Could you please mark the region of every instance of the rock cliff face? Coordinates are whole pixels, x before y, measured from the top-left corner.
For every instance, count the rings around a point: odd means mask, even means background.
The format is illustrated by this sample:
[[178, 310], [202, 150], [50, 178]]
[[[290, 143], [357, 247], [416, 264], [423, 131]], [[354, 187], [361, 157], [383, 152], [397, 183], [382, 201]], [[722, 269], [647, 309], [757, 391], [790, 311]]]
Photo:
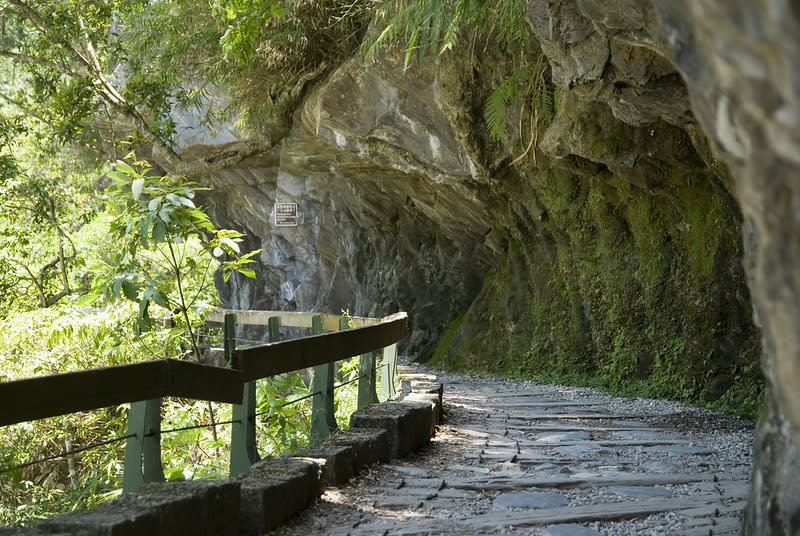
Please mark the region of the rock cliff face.
[[768, 380], [768, 404], [759, 432], [751, 503], [746, 522], [747, 534], [797, 534], [800, 530], [800, 496], [796, 477], [798, 441], [800, 437], [800, 298], [799, 256], [800, 154], [800, 10], [794, 2], [654, 1], [650, 2], [570, 0], [529, 3], [529, 19], [554, 67], [554, 76], [561, 85], [586, 86], [586, 91], [605, 100], [618, 118], [630, 123], [651, 119], [653, 112], [672, 123], [682, 124], [682, 117], [665, 117], [656, 105], [638, 104], [659, 95], [659, 82], [643, 88], [618, 77], [616, 65], [629, 65], [635, 51], [668, 59], [685, 81], [694, 114], [700, 127], [711, 139], [715, 154], [728, 165], [735, 180], [732, 190], [744, 214], [747, 271], [757, 313], [763, 328], [764, 370]]
[[[434, 69], [426, 69], [407, 77], [394, 59], [387, 57], [382, 66], [364, 65], [355, 60], [344, 65], [313, 93], [297, 113], [293, 130], [274, 153], [210, 178], [215, 193], [207, 201], [214, 213], [256, 238], [252, 246], [263, 247], [263, 267], [255, 284], [237, 282], [223, 290], [225, 299], [234, 307], [316, 310], [378, 316], [402, 310], [412, 311], [409, 348], [420, 349], [434, 341], [443, 321], [454, 311], [464, 310], [480, 288], [483, 275], [496, 258], [483, 239], [491, 228], [489, 209], [480, 189], [482, 178], [442, 109]], [[275, 227], [272, 211], [276, 201], [298, 203], [300, 218], [297, 227]]]
[[[481, 110], [490, 90], [515, 67], [515, 54], [493, 46], [477, 47], [404, 72], [398, 58], [388, 55], [373, 65], [352, 58], [311, 92], [298, 111], [290, 134], [276, 150], [207, 179], [215, 189], [207, 201], [217, 218], [247, 231], [263, 252], [257, 282], [235, 280], [222, 291], [232, 307], [339, 311], [380, 316], [402, 308], [411, 314], [409, 350], [424, 358], [432, 352], [446, 365], [502, 372], [567, 371], [600, 374], [618, 387], [640, 377], [664, 395], [753, 404], [756, 394], [739, 389], [740, 379], [755, 375], [760, 351], [769, 386], [767, 409], [760, 428], [752, 503], [746, 520], [749, 534], [796, 534], [800, 529], [800, 497], [795, 476], [800, 419], [800, 166], [800, 14], [796, 3], [671, 0], [528, 0], [528, 23], [552, 69], [558, 104], [553, 122], [539, 128], [539, 150], [510, 165], [521, 150], [518, 140], [490, 141]], [[271, 216], [275, 201], [298, 202], [301, 218], [297, 227], [275, 227]], [[761, 350], [753, 317], [762, 329]]]

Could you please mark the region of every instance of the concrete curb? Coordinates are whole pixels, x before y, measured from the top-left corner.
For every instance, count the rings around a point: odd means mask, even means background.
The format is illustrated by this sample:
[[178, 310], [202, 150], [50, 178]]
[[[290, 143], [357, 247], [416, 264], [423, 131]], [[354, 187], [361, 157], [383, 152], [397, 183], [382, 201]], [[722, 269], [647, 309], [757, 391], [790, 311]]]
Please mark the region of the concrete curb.
[[390, 401], [383, 403], [370, 405], [357, 411], [351, 416], [350, 423], [351, 428], [381, 428], [386, 430], [390, 448], [390, 455], [392, 459], [402, 457], [428, 443], [430, 439], [433, 426], [433, 412], [430, 404], [423, 402], [408, 402]]
[[241, 483], [241, 508], [238, 516], [241, 534], [248, 535], [259, 534], [276, 527], [306, 507], [308, 503], [320, 493], [320, 475], [323, 470], [323, 464], [318, 460], [308, 458], [273, 456], [260, 461], [253, 465], [249, 471], [236, 479]]
[[385, 462], [391, 460], [390, 447], [386, 430], [375, 428], [351, 428], [337, 431], [319, 447], [299, 449], [293, 456], [301, 456], [319, 460], [324, 466], [321, 472], [321, 487], [342, 485], [363, 468], [377, 462]]
[[43, 534], [71, 534], [82, 536], [138, 536], [143, 534], [229, 536], [237, 536], [239, 532], [240, 487], [238, 482], [197, 480], [193, 481], [176, 481], [146, 485], [138, 492], [123, 496], [85, 511], [77, 512], [42, 521], [34, 529]]
[[320, 465], [319, 484], [320, 489], [330, 486], [334, 486], [342, 484], [348, 481], [357, 472], [356, 465], [355, 449], [350, 445], [340, 445], [340, 446], [324, 444], [318, 447], [298, 450], [292, 457], [304, 457], [314, 461]]
[[441, 395], [437, 395], [436, 393], [420, 393], [412, 391], [403, 398], [404, 401], [416, 403], [425, 403], [429, 405], [432, 413], [429, 433], [431, 438], [434, 436], [436, 427], [442, 420], [443, 416]]
[[340, 430], [334, 435], [326, 441], [326, 444], [337, 445], [352, 445], [355, 451], [356, 463], [357, 470], [379, 462], [387, 462], [391, 460], [390, 452], [391, 452], [387, 433], [384, 429], [360, 427], [362, 428], [352, 428]]

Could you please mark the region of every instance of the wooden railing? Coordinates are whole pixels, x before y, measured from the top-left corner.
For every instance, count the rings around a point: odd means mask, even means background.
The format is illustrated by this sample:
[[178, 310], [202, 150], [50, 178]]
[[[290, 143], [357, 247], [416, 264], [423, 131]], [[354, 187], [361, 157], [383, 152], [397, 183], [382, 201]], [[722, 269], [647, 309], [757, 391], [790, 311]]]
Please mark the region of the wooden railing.
[[[0, 426], [121, 404], [130, 403], [124, 465], [123, 492], [135, 491], [144, 483], [164, 480], [160, 449], [160, 418], [161, 398], [170, 396], [232, 404], [230, 470], [232, 476], [245, 472], [259, 457], [256, 442], [256, 380], [313, 366], [311, 441], [313, 445], [325, 439], [336, 426], [333, 414], [334, 363], [339, 360], [360, 354], [358, 382], [358, 408], [377, 401], [375, 351], [382, 351], [384, 370], [380, 388], [384, 398], [394, 395], [394, 374], [396, 366], [397, 343], [406, 336], [407, 314], [400, 313], [381, 319], [287, 312], [216, 310], [208, 316], [207, 323], [223, 325], [225, 355], [232, 368], [215, 367], [183, 361], [166, 359], [4, 382], [0, 382]], [[235, 348], [236, 324], [268, 325], [269, 342], [244, 348]], [[312, 336], [279, 342], [281, 326], [311, 328]]]

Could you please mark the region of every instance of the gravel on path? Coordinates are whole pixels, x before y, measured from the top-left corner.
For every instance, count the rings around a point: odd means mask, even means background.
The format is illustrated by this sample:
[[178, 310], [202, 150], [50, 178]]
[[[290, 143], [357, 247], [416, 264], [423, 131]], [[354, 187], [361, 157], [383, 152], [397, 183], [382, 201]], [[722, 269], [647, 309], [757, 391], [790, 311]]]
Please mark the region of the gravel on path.
[[[711, 534], [736, 534], [749, 483], [754, 422], [670, 401], [615, 397], [593, 389], [537, 384], [527, 381], [425, 370], [436, 374], [444, 385], [444, 418], [430, 444], [402, 460], [372, 466], [339, 488], [329, 488], [308, 508], [270, 536], [461, 534], [465, 535], [596, 536]], [[677, 509], [618, 519], [594, 519], [538, 523], [538, 516], [559, 516], [563, 513], [620, 508], [674, 504]], [[654, 485], [642, 486], [637, 479], [654, 479]], [[709, 496], [714, 502], [707, 514]], [[696, 481], [682, 482], [683, 475]]]

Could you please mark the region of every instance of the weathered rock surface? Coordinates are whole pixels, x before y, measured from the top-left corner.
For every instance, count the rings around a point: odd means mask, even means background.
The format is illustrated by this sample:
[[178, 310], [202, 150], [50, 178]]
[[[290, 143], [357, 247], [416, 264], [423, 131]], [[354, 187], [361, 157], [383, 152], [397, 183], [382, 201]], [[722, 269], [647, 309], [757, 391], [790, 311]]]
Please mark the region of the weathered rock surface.
[[[341, 311], [375, 316], [402, 310], [413, 310], [410, 345], [417, 348], [434, 340], [442, 319], [467, 306], [480, 287], [483, 274], [493, 259], [482, 238], [490, 230], [489, 213], [476, 185], [474, 166], [438, 102], [436, 79], [431, 68], [407, 77], [392, 59], [384, 65], [363, 65], [354, 60], [343, 66], [306, 101], [291, 132], [275, 153], [209, 179], [216, 189], [209, 203], [214, 211], [257, 238], [265, 268], [255, 286], [231, 287], [225, 297], [235, 307]], [[275, 227], [271, 213], [275, 201], [298, 203], [301, 217], [297, 227]]]
[[[749, 533], [792, 534], [799, 530], [800, 495], [791, 490], [800, 431], [800, 236], [800, 11], [794, 2], [741, 2], [674, 0], [528, 0], [528, 22], [552, 68], [560, 105], [551, 126], [539, 133], [540, 151], [509, 167], [525, 145], [509, 138], [500, 143], [487, 139], [482, 108], [489, 91], [515, 67], [513, 53], [487, 46], [406, 71], [392, 55], [368, 66], [353, 58], [339, 67], [302, 103], [289, 136], [274, 151], [207, 179], [215, 188], [208, 201], [218, 218], [247, 231], [263, 250], [257, 283], [235, 279], [224, 290], [226, 301], [234, 307], [340, 311], [374, 316], [402, 309], [411, 312], [409, 350], [425, 355], [447, 321], [451, 322], [435, 352], [445, 364], [494, 371], [560, 370], [601, 371], [616, 382], [645, 377], [665, 394], [753, 404], [753, 393], [737, 391], [736, 377], [750, 377], [760, 349], [753, 317], [760, 326], [770, 402], [760, 433], [752, 503], [746, 520]], [[298, 227], [275, 227], [271, 215], [275, 201], [298, 202], [301, 216]]]
[[[752, 499], [745, 530], [751, 534], [794, 534], [800, 531], [800, 497], [796, 489], [797, 444], [800, 437], [800, 367], [797, 357], [800, 346], [800, 249], [800, 221], [797, 216], [800, 196], [800, 51], [800, 11], [791, 1], [770, 3], [666, 1], [639, 2], [625, 1], [566, 0], [545, 2], [529, 1], [529, 20], [553, 66], [554, 79], [561, 85], [580, 87], [583, 93], [607, 102], [617, 118], [632, 124], [653, 119], [654, 108], [671, 100], [655, 98], [661, 88], [681, 102], [688, 102], [683, 91], [669, 91], [669, 85], [675, 82], [670, 63], [686, 83], [694, 117], [713, 143], [714, 153], [728, 165], [736, 182], [732, 190], [744, 213], [748, 277], [763, 330], [764, 367], [769, 383], [769, 405], [760, 430]], [[657, 111], [657, 117], [678, 125], [693, 121], [688, 113], [674, 114], [680, 107], [670, 106], [671, 112]]]

